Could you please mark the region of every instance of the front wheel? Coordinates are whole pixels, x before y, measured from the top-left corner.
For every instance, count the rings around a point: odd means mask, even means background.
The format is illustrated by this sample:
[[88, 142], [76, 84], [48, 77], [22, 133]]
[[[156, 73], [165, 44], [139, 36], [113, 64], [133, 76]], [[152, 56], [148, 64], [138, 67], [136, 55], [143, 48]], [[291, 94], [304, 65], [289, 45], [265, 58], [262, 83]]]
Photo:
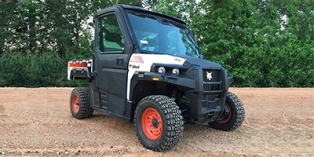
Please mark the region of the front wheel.
[[245, 116], [245, 111], [242, 104], [240, 100], [234, 93], [230, 92], [228, 92], [226, 97], [226, 101], [223, 113], [221, 115], [217, 121], [207, 123], [211, 126], [209, 127], [211, 127], [218, 130], [231, 131], [236, 129], [239, 127], [240, 127], [244, 120]]
[[183, 118], [179, 109], [179, 108], [173, 100], [166, 96], [158, 95], [153, 95], [144, 98], [140, 101], [136, 109], [134, 118], [135, 120], [135, 126], [136, 134], [142, 145], [146, 148], [155, 151], [161, 151], [170, 149], [178, 143], [182, 136], [184, 127], [183, 128], [184, 123]]

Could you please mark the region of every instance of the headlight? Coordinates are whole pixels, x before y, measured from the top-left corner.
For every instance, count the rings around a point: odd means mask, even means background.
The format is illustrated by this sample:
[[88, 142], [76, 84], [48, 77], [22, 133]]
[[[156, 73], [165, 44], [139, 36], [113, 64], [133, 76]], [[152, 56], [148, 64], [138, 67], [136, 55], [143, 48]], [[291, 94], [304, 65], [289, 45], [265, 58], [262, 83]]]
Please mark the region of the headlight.
[[172, 74], [179, 75], [179, 69], [178, 68], [174, 68], [172, 71]]
[[159, 67], [158, 69], [158, 73], [164, 74], [166, 70], [165, 69], [164, 67]]

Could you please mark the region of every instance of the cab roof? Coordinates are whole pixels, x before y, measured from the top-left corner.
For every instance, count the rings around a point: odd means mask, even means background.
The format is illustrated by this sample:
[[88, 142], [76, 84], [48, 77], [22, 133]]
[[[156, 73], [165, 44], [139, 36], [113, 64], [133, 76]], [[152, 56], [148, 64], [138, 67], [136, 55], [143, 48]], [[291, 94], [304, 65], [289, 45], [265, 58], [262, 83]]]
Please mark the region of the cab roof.
[[130, 10], [135, 11], [142, 12], [155, 15], [170, 19], [181, 23], [186, 24], [185, 21], [182, 20], [178, 18], [167, 15], [157, 12], [147, 10], [141, 7], [127, 5], [121, 4], [117, 4], [119, 5], [116, 5], [109, 7], [103, 9], [98, 11], [94, 16], [95, 17], [96, 17], [102, 14], [107, 12], [119, 10], [119, 9], [124, 10]]

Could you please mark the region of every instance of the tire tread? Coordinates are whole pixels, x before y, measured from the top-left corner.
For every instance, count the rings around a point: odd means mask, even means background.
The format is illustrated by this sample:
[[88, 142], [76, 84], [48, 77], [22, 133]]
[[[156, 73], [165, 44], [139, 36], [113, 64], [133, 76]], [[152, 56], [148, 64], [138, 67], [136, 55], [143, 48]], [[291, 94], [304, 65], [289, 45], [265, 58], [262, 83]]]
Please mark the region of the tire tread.
[[[156, 102], [162, 111], [164, 115], [166, 120], [163, 124], [166, 124], [166, 128], [162, 131], [165, 131], [165, 135], [158, 146], [153, 148], [145, 144], [143, 140], [141, 139], [139, 134], [136, 129], [136, 120], [135, 122], [135, 126], [136, 134], [139, 140], [144, 147], [151, 150], [156, 151], [161, 151], [168, 150], [175, 146], [180, 140], [183, 134], [184, 124], [183, 117], [181, 116], [181, 112], [176, 104], [173, 100], [166, 96], [160, 95], [151, 95], [153, 96], [149, 96], [142, 99], [139, 104], [140, 104], [144, 101], [151, 101]], [[137, 107], [134, 117], [136, 118], [138, 110], [138, 108]]]
[[[234, 93], [230, 92], [227, 93], [227, 98], [228, 98], [232, 101], [235, 108], [235, 113], [231, 113], [234, 114], [236, 114], [235, 122], [228, 123], [228, 122], [225, 124], [220, 124], [216, 122], [210, 122], [209, 125], [213, 128], [219, 130], [227, 131], [231, 131], [236, 129], [241, 126], [245, 118], [245, 111], [241, 101], [240, 100]], [[231, 105], [230, 103], [229, 105]]]
[[[92, 117], [94, 110], [94, 109], [90, 107], [89, 102], [88, 91], [88, 87], [76, 87], [78, 88], [74, 88], [72, 92], [70, 101], [70, 105], [72, 116], [78, 119], [84, 119]], [[80, 106], [79, 112], [78, 113], [74, 113], [72, 110], [71, 102], [72, 98], [72, 95], [76, 93], [77, 94], [78, 94]]]

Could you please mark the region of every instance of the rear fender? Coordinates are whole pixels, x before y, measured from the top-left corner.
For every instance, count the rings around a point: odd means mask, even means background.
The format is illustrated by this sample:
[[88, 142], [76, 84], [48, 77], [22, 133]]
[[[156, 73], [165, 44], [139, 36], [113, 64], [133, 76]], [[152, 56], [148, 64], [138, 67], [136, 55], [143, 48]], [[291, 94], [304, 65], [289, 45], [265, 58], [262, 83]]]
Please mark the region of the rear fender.
[[67, 78], [68, 80], [83, 79], [89, 79], [91, 78], [90, 74], [92, 69], [92, 59], [83, 59], [79, 60], [72, 60], [68, 62], [68, 69]]

